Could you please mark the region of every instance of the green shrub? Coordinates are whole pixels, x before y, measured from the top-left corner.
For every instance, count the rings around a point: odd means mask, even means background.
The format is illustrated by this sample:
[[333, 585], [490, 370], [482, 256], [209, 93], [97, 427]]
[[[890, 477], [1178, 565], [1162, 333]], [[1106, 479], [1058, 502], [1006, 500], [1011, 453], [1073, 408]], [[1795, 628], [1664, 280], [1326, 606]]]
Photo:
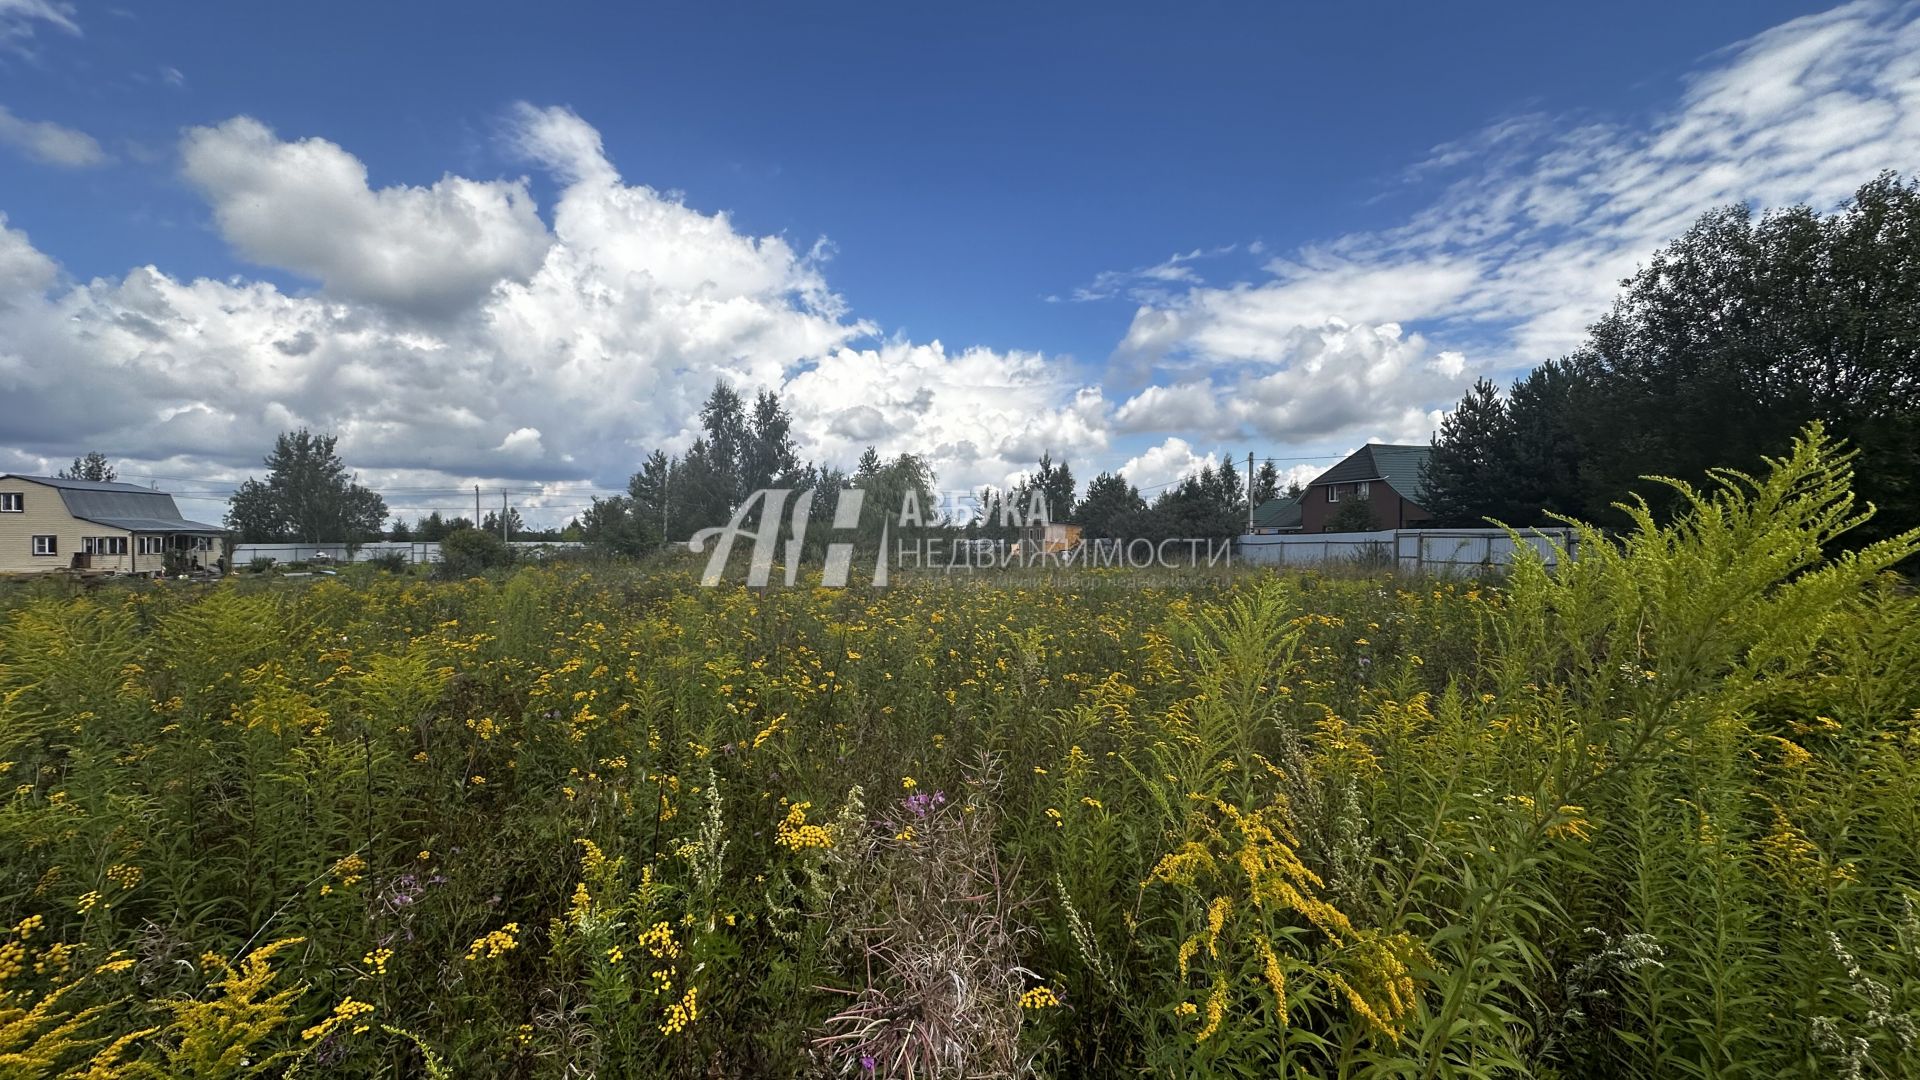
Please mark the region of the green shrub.
[[514, 559], [514, 550], [496, 535], [489, 531], [471, 528], [452, 530], [440, 543], [440, 561], [438, 569], [440, 576], [458, 579], [474, 576], [486, 570], [510, 566]]
[[384, 571], [395, 573], [405, 573], [412, 563], [406, 553], [395, 551], [385, 551], [374, 555], [362, 561], [366, 564]]

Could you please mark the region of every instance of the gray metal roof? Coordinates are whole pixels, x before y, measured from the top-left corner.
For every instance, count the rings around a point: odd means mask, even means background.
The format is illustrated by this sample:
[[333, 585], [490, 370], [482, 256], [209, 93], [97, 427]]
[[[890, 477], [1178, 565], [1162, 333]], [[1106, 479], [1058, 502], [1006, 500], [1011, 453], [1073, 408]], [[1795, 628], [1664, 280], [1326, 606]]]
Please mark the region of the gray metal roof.
[[132, 484], [16, 474], [0, 474], [10, 477], [64, 490], [135, 493], [147, 495], [164, 494], [151, 488]]
[[1296, 529], [1303, 527], [1301, 501], [1298, 497], [1282, 496], [1260, 504], [1253, 512], [1253, 526], [1259, 528]]
[[225, 533], [222, 527], [184, 519], [170, 494], [136, 485], [9, 474], [0, 474], [6, 477], [28, 481], [58, 490], [70, 516], [112, 528], [141, 533]]
[[114, 528], [140, 533], [196, 533], [219, 534], [226, 532], [223, 528], [180, 518], [166, 519], [146, 517], [119, 517], [89, 516], [82, 519]]
[[1402, 496], [1418, 505], [1425, 499], [1423, 468], [1431, 453], [1431, 446], [1423, 445], [1368, 444], [1315, 479], [1310, 486], [1371, 480], [1383, 480]]

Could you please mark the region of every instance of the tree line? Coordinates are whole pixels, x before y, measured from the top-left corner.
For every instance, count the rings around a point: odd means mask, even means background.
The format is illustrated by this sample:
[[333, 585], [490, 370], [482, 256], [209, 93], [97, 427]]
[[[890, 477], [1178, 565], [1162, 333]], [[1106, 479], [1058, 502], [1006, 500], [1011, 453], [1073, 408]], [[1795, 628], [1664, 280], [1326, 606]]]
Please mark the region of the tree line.
[[[1005, 487], [981, 487], [966, 507], [943, 506], [936, 495], [936, 475], [923, 457], [906, 452], [888, 458], [869, 446], [851, 471], [800, 460], [791, 432], [792, 418], [774, 391], [760, 391], [750, 404], [733, 388], [717, 383], [700, 410], [700, 434], [685, 454], [674, 456], [656, 449], [631, 478], [626, 494], [597, 500], [578, 520], [581, 538], [598, 547], [625, 554], [643, 554], [668, 541], [684, 541], [700, 529], [727, 523], [754, 491], [769, 487], [815, 492], [809, 520], [819, 526], [830, 521], [839, 492], [858, 488], [865, 492], [859, 540], [876, 540], [882, 517], [895, 537], [938, 534], [971, 539], [1015, 539], [1039, 508], [1048, 521], [1079, 524], [1087, 538], [1228, 538], [1244, 531], [1249, 490], [1230, 460], [1170, 485], [1149, 502], [1135, 485], [1115, 473], [1100, 473], [1081, 494], [1069, 463], [1044, 452], [1034, 468]], [[1250, 494], [1258, 503], [1279, 494], [1279, 473], [1270, 461], [1254, 473]], [[922, 523], [903, 527], [898, 515], [910, 498]], [[809, 529], [808, 544], [826, 544], [826, 529]], [[757, 525], [757, 511], [745, 520]]]
[[1886, 172], [1829, 215], [1801, 205], [1757, 215], [1742, 204], [1710, 211], [1623, 284], [1623, 291], [1574, 353], [1536, 366], [1502, 394], [1491, 381], [1479, 381], [1437, 431], [1427, 472], [1428, 510], [1446, 524], [1538, 524], [1552, 514], [1623, 523], [1614, 504], [1635, 494], [1660, 513], [1673, 507], [1672, 489], [1640, 479], [1651, 473], [1696, 483], [1719, 466], [1760, 472], [1764, 455], [1779, 455], [1808, 420], [1818, 419], [1857, 450], [1855, 491], [1879, 512], [1858, 535], [1862, 543], [1920, 525], [1920, 184]]
[[[982, 487], [966, 507], [944, 506], [935, 492], [936, 475], [924, 457], [905, 452], [887, 458], [869, 446], [850, 471], [799, 459], [790, 414], [774, 392], [762, 390], [751, 402], [725, 383], [717, 383], [701, 408], [700, 433], [684, 454], [650, 453], [620, 495], [594, 498], [589, 508], [560, 528], [528, 529], [517, 508], [506, 508], [505, 533], [515, 539], [579, 541], [616, 555], [644, 555], [730, 520], [755, 491], [769, 487], [812, 492], [811, 522], [831, 522], [839, 493], [856, 488], [866, 493], [859, 538], [876, 538], [881, 517], [902, 537], [939, 533], [967, 539], [1015, 539], [1037, 510], [1047, 521], [1077, 523], [1088, 538], [1229, 538], [1243, 532], [1250, 495], [1255, 506], [1282, 493], [1275, 466], [1264, 462], [1246, 484], [1230, 459], [1166, 486], [1150, 501], [1119, 473], [1102, 472], [1081, 493], [1069, 463], [1044, 452], [1034, 468], [1004, 488]], [[280, 434], [264, 460], [265, 477], [245, 479], [231, 497], [224, 521], [240, 543], [366, 543], [379, 540], [445, 542], [468, 530], [498, 539], [503, 533], [499, 510], [487, 510], [480, 520], [433, 511], [410, 521], [389, 517], [384, 497], [359, 482], [337, 453], [338, 436], [301, 429]], [[62, 476], [111, 481], [115, 471], [104, 455], [94, 451], [62, 472]], [[919, 510], [920, 524], [901, 529], [897, 514], [909, 502]], [[826, 529], [812, 529], [809, 544], [827, 544]]]
[[[905, 452], [886, 459], [870, 446], [851, 471], [801, 460], [792, 432], [792, 417], [775, 393], [763, 390], [750, 402], [732, 387], [717, 382], [699, 412], [700, 433], [685, 453], [674, 455], [656, 448], [629, 479], [625, 494], [596, 499], [574, 524], [582, 540], [614, 554], [639, 555], [658, 549], [669, 541], [684, 541], [701, 529], [727, 524], [755, 491], [775, 488], [813, 492], [810, 521], [830, 522], [837, 492], [857, 487], [868, 492], [862, 520], [872, 520], [878, 506], [898, 507], [908, 491], [922, 508], [934, 505], [934, 473], [923, 457]], [[810, 531], [809, 543], [825, 544], [819, 530]], [[758, 511], [749, 514], [749, 523], [757, 525]]]

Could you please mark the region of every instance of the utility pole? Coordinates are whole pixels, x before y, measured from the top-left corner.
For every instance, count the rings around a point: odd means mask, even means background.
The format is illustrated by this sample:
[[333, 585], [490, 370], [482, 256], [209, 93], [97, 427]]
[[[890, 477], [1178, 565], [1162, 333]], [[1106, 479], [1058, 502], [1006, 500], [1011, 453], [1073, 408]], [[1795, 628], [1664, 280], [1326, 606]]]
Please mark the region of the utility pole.
[[508, 499], [507, 492], [503, 489], [502, 493], [501, 532], [503, 544], [508, 542], [509, 536], [507, 519], [508, 505]]
[[1254, 453], [1249, 452], [1246, 478], [1248, 510], [1247, 533], [1252, 534], [1254, 527]]
[[664, 546], [667, 542], [668, 508], [670, 492], [672, 465], [672, 459], [669, 458], [666, 468], [666, 474], [662, 484], [661, 495], [661, 538]]
[[473, 521], [474, 527], [478, 528], [481, 522], [480, 497], [480, 488], [477, 483], [474, 487], [475, 507], [475, 515]]

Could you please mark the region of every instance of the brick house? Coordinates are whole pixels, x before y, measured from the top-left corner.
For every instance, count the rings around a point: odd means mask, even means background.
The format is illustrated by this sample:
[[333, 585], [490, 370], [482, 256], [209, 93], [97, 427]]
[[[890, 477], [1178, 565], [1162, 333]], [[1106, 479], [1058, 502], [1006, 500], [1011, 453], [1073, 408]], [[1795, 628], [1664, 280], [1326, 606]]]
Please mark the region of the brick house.
[[1415, 527], [1433, 518], [1420, 504], [1424, 498], [1423, 469], [1432, 447], [1423, 445], [1368, 444], [1325, 472], [1308, 486], [1301, 502], [1301, 532], [1309, 533], [1329, 532], [1329, 522], [1342, 510], [1344, 504], [1363, 503], [1370, 514], [1372, 531]]

